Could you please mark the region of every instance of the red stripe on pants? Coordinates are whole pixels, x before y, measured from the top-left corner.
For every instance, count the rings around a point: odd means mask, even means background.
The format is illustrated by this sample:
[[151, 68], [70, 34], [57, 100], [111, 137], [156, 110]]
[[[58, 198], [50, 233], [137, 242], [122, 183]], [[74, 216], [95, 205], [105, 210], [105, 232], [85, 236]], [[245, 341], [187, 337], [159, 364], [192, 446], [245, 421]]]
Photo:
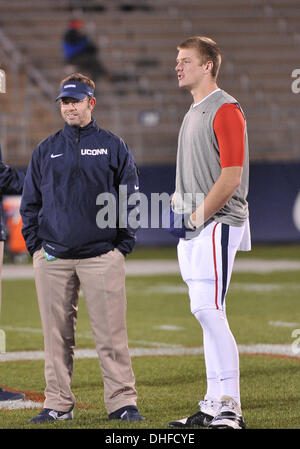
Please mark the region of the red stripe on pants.
[[215, 272], [215, 304], [217, 309], [219, 309], [218, 304], [218, 276], [216, 260], [216, 256], [215, 237], [215, 232], [216, 228], [219, 223], [216, 223], [214, 227], [212, 235], [213, 251], [214, 270]]

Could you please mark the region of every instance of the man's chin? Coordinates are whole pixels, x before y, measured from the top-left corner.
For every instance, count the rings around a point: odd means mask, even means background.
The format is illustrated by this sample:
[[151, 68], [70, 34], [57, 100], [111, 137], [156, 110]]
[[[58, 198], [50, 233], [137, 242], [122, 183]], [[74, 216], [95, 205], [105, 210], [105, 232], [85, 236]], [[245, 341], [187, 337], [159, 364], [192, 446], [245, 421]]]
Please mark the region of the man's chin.
[[80, 126], [80, 124], [78, 120], [72, 119], [66, 119], [67, 124], [70, 126]]
[[182, 81], [179, 81], [178, 83], [178, 87], [181, 88], [186, 88], [187, 90], [188, 86]]

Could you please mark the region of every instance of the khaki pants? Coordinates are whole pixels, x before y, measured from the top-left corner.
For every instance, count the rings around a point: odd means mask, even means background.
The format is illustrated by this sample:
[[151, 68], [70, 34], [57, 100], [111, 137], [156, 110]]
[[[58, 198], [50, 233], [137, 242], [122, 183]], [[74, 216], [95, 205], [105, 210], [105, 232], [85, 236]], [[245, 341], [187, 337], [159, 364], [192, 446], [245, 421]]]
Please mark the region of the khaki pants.
[[79, 289], [81, 285], [85, 299], [95, 340], [96, 349], [99, 359], [104, 385], [104, 399], [108, 414], [126, 405], [136, 405], [137, 395], [128, 347], [126, 323], [125, 257], [116, 249], [100, 256], [86, 259], [58, 259], [51, 261], [47, 261], [44, 256], [44, 249], [34, 252], [33, 259], [37, 292], [44, 336], [45, 358], [45, 375], [46, 383], [44, 407], [66, 412], [73, 408], [75, 403], [75, 398], [71, 390], [75, 341], [74, 337], [77, 318]]

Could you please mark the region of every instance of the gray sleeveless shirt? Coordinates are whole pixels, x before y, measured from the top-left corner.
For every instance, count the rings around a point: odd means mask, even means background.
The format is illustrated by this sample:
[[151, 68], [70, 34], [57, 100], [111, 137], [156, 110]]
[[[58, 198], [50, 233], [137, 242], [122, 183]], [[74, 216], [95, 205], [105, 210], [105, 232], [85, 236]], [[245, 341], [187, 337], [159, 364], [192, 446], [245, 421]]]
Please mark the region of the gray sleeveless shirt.
[[[176, 187], [174, 199], [174, 210], [179, 213], [194, 211], [199, 205], [197, 198], [205, 198], [221, 174], [220, 153], [213, 127], [213, 121], [218, 110], [224, 103], [234, 103], [241, 109], [237, 100], [222, 90], [218, 90], [210, 95], [197, 105], [191, 107], [184, 117], [179, 134], [178, 141], [176, 176]], [[215, 221], [234, 226], [242, 226], [248, 217], [248, 204], [246, 200], [248, 192], [249, 172], [249, 157], [247, 129], [245, 126], [245, 150], [242, 180], [240, 185], [236, 190], [231, 199], [212, 217]]]

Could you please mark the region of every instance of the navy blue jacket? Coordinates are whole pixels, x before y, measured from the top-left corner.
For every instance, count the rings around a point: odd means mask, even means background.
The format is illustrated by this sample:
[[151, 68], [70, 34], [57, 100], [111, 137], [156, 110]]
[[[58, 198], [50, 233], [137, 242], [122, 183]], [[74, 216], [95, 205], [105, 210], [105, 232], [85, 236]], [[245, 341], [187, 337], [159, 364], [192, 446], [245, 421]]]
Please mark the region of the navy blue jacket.
[[[133, 157], [128, 147], [118, 136], [99, 128], [93, 119], [88, 126], [82, 128], [69, 126], [66, 122], [63, 129], [41, 142], [34, 151], [26, 175], [20, 210], [23, 221], [22, 231], [28, 250], [32, 256], [37, 249], [43, 247], [47, 253], [60, 258], [82, 258], [93, 257], [108, 252], [116, 247], [125, 255], [131, 252], [135, 242], [135, 231], [129, 227], [118, 227], [118, 209], [119, 185], [126, 185], [128, 194], [136, 193], [138, 186], [138, 176]], [[99, 228], [96, 222], [96, 216], [102, 206], [96, 204], [98, 195], [105, 192], [113, 193], [116, 203], [117, 227]], [[127, 213], [136, 206], [128, 206]]]
[[2, 163], [2, 159], [1, 144], [0, 147], [0, 241], [6, 240], [6, 229], [5, 216], [3, 208], [2, 201], [3, 194], [21, 194], [22, 192], [26, 170], [27, 169], [20, 169], [8, 166]]

